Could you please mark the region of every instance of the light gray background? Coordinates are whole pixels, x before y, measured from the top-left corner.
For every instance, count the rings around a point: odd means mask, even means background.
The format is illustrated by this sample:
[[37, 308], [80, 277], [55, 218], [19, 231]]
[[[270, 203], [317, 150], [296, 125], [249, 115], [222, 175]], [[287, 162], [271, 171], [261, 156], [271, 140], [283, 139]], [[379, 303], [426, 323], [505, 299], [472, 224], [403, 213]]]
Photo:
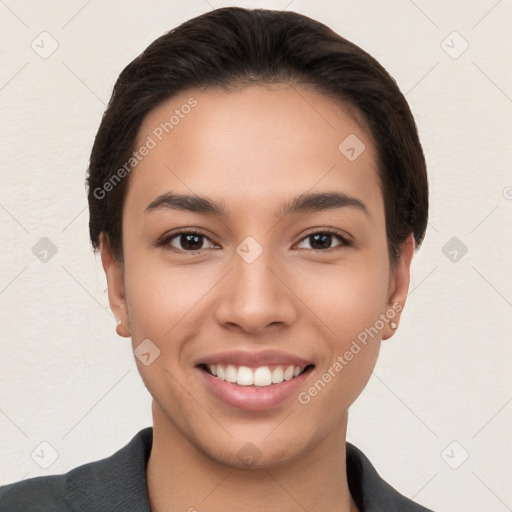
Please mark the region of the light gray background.
[[[121, 69], [156, 37], [185, 20], [217, 6], [232, 5], [294, 10], [319, 19], [375, 56], [397, 80], [415, 115], [428, 163], [431, 188], [430, 223], [425, 243], [413, 262], [412, 286], [398, 335], [383, 344], [380, 360], [366, 389], [351, 411], [348, 438], [365, 452], [384, 478], [405, 494], [434, 509], [455, 512], [512, 510], [512, 427], [511, 344], [512, 280], [509, 263], [512, 252], [512, 174], [510, 152], [512, 137], [512, 0], [447, 1], [404, 0], [219, 2], [214, 0], [133, 2], [95, 0], [47, 1], [0, 0], [0, 75], [1, 147], [0, 224], [1, 257], [0, 272], [0, 483], [65, 471], [83, 463], [110, 455], [151, 422], [150, 399], [137, 372], [128, 340], [116, 336], [101, 264], [90, 248], [84, 177], [92, 141], [115, 80]], [[50, 239], [59, 252], [49, 251], [42, 238]]]

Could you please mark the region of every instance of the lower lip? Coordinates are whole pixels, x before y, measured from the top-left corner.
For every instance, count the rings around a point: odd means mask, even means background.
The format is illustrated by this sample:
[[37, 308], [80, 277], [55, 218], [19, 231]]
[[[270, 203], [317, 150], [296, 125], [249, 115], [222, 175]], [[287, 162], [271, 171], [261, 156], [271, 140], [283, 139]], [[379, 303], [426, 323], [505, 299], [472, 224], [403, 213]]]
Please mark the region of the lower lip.
[[268, 386], [242, 386], [232, 383], [224, 381], [210, 374], [201, 368], [197, 368], [210, 391], [226, 404], [235, 408], [252, 411], [257, 411], [270, 409], [280, 404], [296, 393], [303, 386], [304, 382], [311, 372], [312, 368], [310, 368], [298, 376], [290, 380]]

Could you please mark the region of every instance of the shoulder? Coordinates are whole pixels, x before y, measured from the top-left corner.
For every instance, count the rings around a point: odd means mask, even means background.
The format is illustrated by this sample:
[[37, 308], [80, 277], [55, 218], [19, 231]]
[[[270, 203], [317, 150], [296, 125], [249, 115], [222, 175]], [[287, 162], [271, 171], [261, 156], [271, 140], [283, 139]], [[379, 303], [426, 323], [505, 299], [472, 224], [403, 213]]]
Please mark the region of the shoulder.
[[347, 475], [350, 491], [360, 510], [366, 512], [433, 512], [401, 494], [389, 484], [383, 480], [364, 453], [352, 444], [347, 442], [346, 446], [347, 468]]
[[145, 473], [146, 466], [152, 443], [152, 428], [146, 428], [138, 433], [129, 443], [111, 456], [107, 458], [80, 466], [65, 474], [37, 477], [0, 487], [0, 511], [5, 512], [66, 512], [84, 510], [92, 510], [96, 512], [129, 511], [149, 511]]

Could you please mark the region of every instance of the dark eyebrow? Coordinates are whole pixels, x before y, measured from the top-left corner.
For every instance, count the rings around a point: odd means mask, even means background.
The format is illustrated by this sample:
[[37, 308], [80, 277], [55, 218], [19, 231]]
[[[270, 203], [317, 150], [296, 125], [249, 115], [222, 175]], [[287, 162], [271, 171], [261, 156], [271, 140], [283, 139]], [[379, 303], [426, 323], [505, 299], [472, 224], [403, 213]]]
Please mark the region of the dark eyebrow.
[[358, 199], [343, 193], [311, 193], [309, 194], [302, 194], [283, 205], [280, 210], [280, 215], [284, 217], [290, 214], [305, 212], [316, 212], [345, 207], [352, 207], [360, 210], [368, 215], [368, 211], [364, 203]]
[[[280, 209], [280, 215], [283, 217], [292, 214], [304, 212], [316, 212], [345, 207], [350, 207], [355, 208], [367, 214], [368, 211], [364, 203], [358, 199], [343, 193], [310, 193], [308, 194], [302, 194], [283, 204]], [[162, 209], [169, 209], [186, 211], [208, 215], [223, 217], [227, 217], [227, 212], [224, 204], [218, 204], [206, 197], [202, 197], [194, 195], [185, 195], [169, 193], [164, 193], [152, 201], [146, 208], [146, 213]]]
[[186, 211], [222, 217], [227, 215], [224, 205], [215, 203], [206, 197], [202, 197], [194, 195], [188, 195], [174, 194], [170, 192], [161, 195], [156, 198], [146, 208], [145, 213], [149, 213], [156, 210], [165, 209], [170, 209]]

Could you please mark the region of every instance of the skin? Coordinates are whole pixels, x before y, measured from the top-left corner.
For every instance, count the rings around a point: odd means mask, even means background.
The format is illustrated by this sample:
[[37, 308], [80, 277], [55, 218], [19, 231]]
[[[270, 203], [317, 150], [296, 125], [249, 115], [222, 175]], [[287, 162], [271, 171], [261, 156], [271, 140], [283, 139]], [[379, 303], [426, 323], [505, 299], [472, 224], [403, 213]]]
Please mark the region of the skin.
[[[395, 304], [405, 305], [414, 240], [409, 236], [394, 267], [390, 265], [386, 238], [384, 206], [373, 143], [363, 121], [355, 110], [305, 87], [280, 85], [252, 85], [237, 91], [192, 90], [170, 99], [146, 115], [135, 146], [141, 146], [154, 129], [192, 96], [199, 103], [138, 165], [131, 175], [123, 215], [123, 263], [113, 257], [106, 237], [102, 237], [101, 252], [112, 310], [121, 322], [117, 333], [132, 338], [133, 348], [149, 337], [161, 353], [148, 367], [136, 360], [144, 382], [153, 398], [154, 441], [146, 473], [152, 511], [268, 511], [328, 510], [349, 512], [357, 510], [347, 485], [345, 448], [348, 408], [363, 390], [375, 365], [381, 341], [394, 335], [389, 322], [308, 404], [302, 405], [295, 394], [273, 409], [253, 412], [233, 408], [218, 400], [206, 387], [193, 363], [203, 356], [231, 349], [254, 351], [276, 348], [311, 361], [315, 366], [303, 386], [306, 391], [350, 346], [355, 338]], [[309, 192], [341, 192], [363, 201], [366, 211], [350, 206], [315, 212], [302, 212], [280, 217], [281, 202]], [[164, 208], [145, 214], [146, 207], [159, 195], [168, 192], [205, 196], [225, 206], [229, 215], [222, 217]], [[154, 243], [180, 227], [203, 233], [202, 251], [187, 252], [179, 235], [161, 247]], [[355, 161], [349, 161], [337, 148], [349, 134], [355, 134], [367, 147]], [[261, 245], [263, 253], [250, 265], [236, 253], [236, 247], [249, 235]], [[333, 236], [329, 251], [314, 244], [310, 234], [328, 232], [337, 229], [351, 242], [347, 246]], [[249, 469], [237, 454], [250, 441], [261, 456]], [[399, 323], [399, 312], [392, 321]]]

